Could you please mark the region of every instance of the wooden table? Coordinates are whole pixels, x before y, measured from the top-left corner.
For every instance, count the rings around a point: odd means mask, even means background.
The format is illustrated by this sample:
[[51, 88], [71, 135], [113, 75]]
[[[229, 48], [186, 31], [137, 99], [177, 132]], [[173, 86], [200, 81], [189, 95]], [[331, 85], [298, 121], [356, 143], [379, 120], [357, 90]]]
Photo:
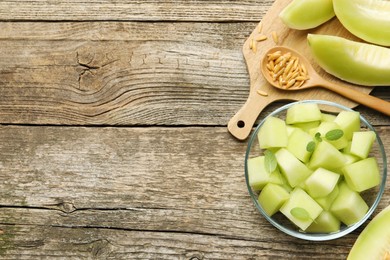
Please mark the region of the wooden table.
[[[272, 0], [220, 1], [199, 0], [149, 1], [18, 0], [5, 0], [0, 2], [0, 244], [0, 259], [213, 259], [271, 259], [306, 258], [345, 259], [361, 228], [343, 238], [326, 242], [310, 242], [292, 238], [278, 231], [257, 212], [249, 196], [244, 179], [244, 157], [247, 141], [237, 141], [227, 130], [227, 122], [245, 102], [249, 92], [249, 79], [242, 53], [242, 45], [272, 4]], [[368, 109], [357, 107], [377, 128], [389, 154], [390, 136], [390, 118]], [[373, 90], [373, 95], [390, 101], [389, 87]], [[390, 192], [387, 188], [375, 214], [390, 203]], [[260, 114], [259, 120], [282, 103], [273, 103]]]

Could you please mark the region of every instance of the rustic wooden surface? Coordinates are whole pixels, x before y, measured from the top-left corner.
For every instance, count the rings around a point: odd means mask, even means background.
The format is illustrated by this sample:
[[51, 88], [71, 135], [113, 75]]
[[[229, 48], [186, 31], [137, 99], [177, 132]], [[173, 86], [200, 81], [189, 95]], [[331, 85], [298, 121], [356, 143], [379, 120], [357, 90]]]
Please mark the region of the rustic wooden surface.
[[[250, 83], [242, 52], [244, 42], [274, 1], [207, 1], [123, 1], [69, 1], [7, 0], [0, 3], [0, 259], [295, 259], [308, 259], [315, 255], [321, 259], [345, 259], [353, 243], [364, 226], [343, 238], [326, 242], [310, 242], [289, 237], [276, 230], [257, 212], [247, 192], [243, 173], [246, 142], [236, 140], [227, 132], [227, 122], [246, 101]], [[390, 119], [374, 111], [357, 107], [378, 129], [389, 154], [390, 136]], [[374, 95], [390, 101], [389, 87], [373, 90]], [[390, 203], [390, 192], [387, 188], [375, 214]], [[281, 103], [269, 105], [259, 116], [260, 120]]]

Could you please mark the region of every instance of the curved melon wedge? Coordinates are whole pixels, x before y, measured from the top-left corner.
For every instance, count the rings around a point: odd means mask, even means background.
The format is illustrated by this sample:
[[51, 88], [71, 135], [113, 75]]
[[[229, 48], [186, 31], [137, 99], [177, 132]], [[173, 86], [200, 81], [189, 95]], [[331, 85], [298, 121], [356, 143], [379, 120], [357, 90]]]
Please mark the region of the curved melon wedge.
[[355, 242], [348, 256], [347, 260], [351, 260], [382, 259], [389, 259], [390, 257], [390, 205], [389, 205], [377, 215], [373, 219], [364, 229]]
[[327, 72], [345, 81], [359, 85], [374, 86], [390, 86], [390, 49], [388, 48], [366, 43], [352, 41], [341, 37], [328, 35], [312, 34], [308, 34], [307, 38], [311, 51], [316, 62]]
[[284, 23], [290, 28], [300, 30], [304, 30], [314, 28], [326, 22], [335, 16], [332, 0], [294, 0], [289, 3], [281, 12], [279, 16]]
[[368, 42], [380, 45], [390, 46], [390, 1], [382, 0], [333, 0], [334, 11], [337, 17], [346, 29], [356, 36]]

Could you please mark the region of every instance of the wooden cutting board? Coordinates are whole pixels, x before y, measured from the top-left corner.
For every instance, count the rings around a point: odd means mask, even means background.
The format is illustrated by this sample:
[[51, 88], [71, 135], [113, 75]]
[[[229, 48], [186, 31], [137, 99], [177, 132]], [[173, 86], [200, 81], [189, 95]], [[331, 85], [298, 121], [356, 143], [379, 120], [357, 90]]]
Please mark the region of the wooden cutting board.
[[[336, 102], [352, 108], [356, 106], [356, 103], [327, 90], [319, 88], [310, 89], [299, 91], [284, 91], [273, 88], [263, 77], [260, 70], [260, 62], [265, 53], [268, 49], [277, 45], [282, 45], [292, 47], [306, 56], [320, 75], [327, 79], [356, 89], [365, 93], [370, 93], [374, 87], [366, 87], [353, 85], [342, 81], [328, 74], [317, 65], [312, 58], [310, 52], [306, 37], [308, 33], [334, 35], [343, 37], [360, 42], [360, 40], [348, 32], [341, 24], [336, 17], [322, 25], [314, 29], [301, 31], [290, 29], [284, 24], [278, 16], [282, 9], [289, 4], [292, 0], [276, 0], [270, 9], [250, 35], [243, 45], [243, 52], [250, 78], [250, 89], [248, 98], [246, 102], [241, 108], [231, 119], [228, 124], [228, 129], [230, 133], [238, 139], [245, 140], [249, 135], [257, 118], [263, 109], [272, 102], [279, 100], [288, 100], [295, 101], [299, 100], [316, 99], [327, 100]], [[267, 36], [266, 40], [257, 42], [255, 39], [261, 35]], [[255, 48], [250, 49], [251, 42], [255, 44]], [[276, 42], [272, 34], [276, 36], [277, 40]], [[259, 90], [263, 95], [259, 94]]]

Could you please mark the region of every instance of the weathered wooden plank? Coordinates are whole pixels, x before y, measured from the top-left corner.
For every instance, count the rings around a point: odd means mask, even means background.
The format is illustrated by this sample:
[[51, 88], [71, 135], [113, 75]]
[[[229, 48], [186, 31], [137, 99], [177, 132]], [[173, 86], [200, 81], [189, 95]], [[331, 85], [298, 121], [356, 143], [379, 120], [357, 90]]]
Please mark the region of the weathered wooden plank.
[[[224, 124], [246, 97], [248, 83], [247, 74], [240, 50], [235, 47], [244, 39], [235, 24], [211, 25], [216, 30], [206, 29], [206, 24], [177, 24], [171, 27], [164, 24], [118, 24], [114, 26], [100, 23], [92, 25], [92, 34], [89, 25], [71, 25], [67, 34], [60, 31], [67, 26], [45, 27], [38, 35], [26, 33], [26, 28], [22, 28], [22, 34], [16, 33], [10, 28], [2, 36], [0, 52], [3, 58], [0, 62], [0, 111], [2, 123], [73, 124], [178, 124]], [[50, 34], [51, 29], [62, 33], [48, 36], [46, 40], [34, 40], [35, 35], [39, 38]], [[220, 46], [216, 46], [216, 38], [219, 38]], [[80, 40], [72, 35], [77, 35], [86, 40]], [[67, 39], [57, 41], [61, 36]], [[151, 34], [145, 34], [145, 30], [149, 30]]]
[[[240, 47], [255, 23], [113, 23], [1, 23], [0, 42], [0, 122], [6, 124], [127, 125], [226, 125], [228, 121], [244, 103], [249, 93], [249, 78]], [[379, 115], [373, 122], [379, 124], [388, 124], [389, 118]], [[388, 99], [388, 88], [375, 93]]]
[[[263, 239], [258, 234], [256, 239], [248, 240], [237, 237], [230, 237], [207, 234], [202, 234], [158, 231], [123, 230], [91, 227], [85, 228], [70, 228], [55, 226], [18, 225], [0, 225], [3, 232], [0, 236], [0, 257], [6, 259], [71, 259], [200, 259], [311, 259], [314, 254], [317, 259], [345, 259], [351, 246], [357, 237], [351, 234], [342, 239], [323, 243], [318, 243], [299, 240], [292, 241], [282, 236], [277, 235], [271, 238]], [[260, 234], [274, 231], [263, 229]]]
[[[206, 258], [225, 258], [233, 253], [239, 258], [246, 258], [252, 255], [262, 257], [308, 257], [316, 253], [319, 257], [344, 258], [360, 230], [340, 240], [323, 243], [312, 243], [291, 239], [273, 227], [257, 212], [249, 198], [243, 174], [245, 143], [237, 142], [229, 135], [224, 127], [149, 128], [76, 127], [0, 126], [0, 222], [4, 230], [2, 242], [6, 258], [13, 258], [51, 254], [78, 257], [83, 257], [96, 251], [103, 242], [101, 252], [109, 252], [112, 258], [136, 256], [150, 258], [179, 257], [184, 258], [191, 249], [200, 251]], [[385, 143], [390, 143], [389, 127], [377, 127]], [[390, 190], [386, 189], [378, 211], [390, 203]]]
[[56, 1], [57, 0], [44, 1], [34, 0], [30, 1], [22, 0], [6, 0], [0, 2], [0, 20], [19, 21], [35, 21], [39, 20], [54, 21], [67, 21], [71, 20], [88, 21], [106, 20], [111, 21], [157, 21], [234, 21], [258, 21], [265, 13], [272, 4], [272, 0], [261, 1], [249, 0], [240, 1], [216, 0], [211, 1], [207, 0], [174, 1], [170, 0], [132, 1], [121, 0], [113, 1], [108, 0], [94, 1], [64, 0]]

